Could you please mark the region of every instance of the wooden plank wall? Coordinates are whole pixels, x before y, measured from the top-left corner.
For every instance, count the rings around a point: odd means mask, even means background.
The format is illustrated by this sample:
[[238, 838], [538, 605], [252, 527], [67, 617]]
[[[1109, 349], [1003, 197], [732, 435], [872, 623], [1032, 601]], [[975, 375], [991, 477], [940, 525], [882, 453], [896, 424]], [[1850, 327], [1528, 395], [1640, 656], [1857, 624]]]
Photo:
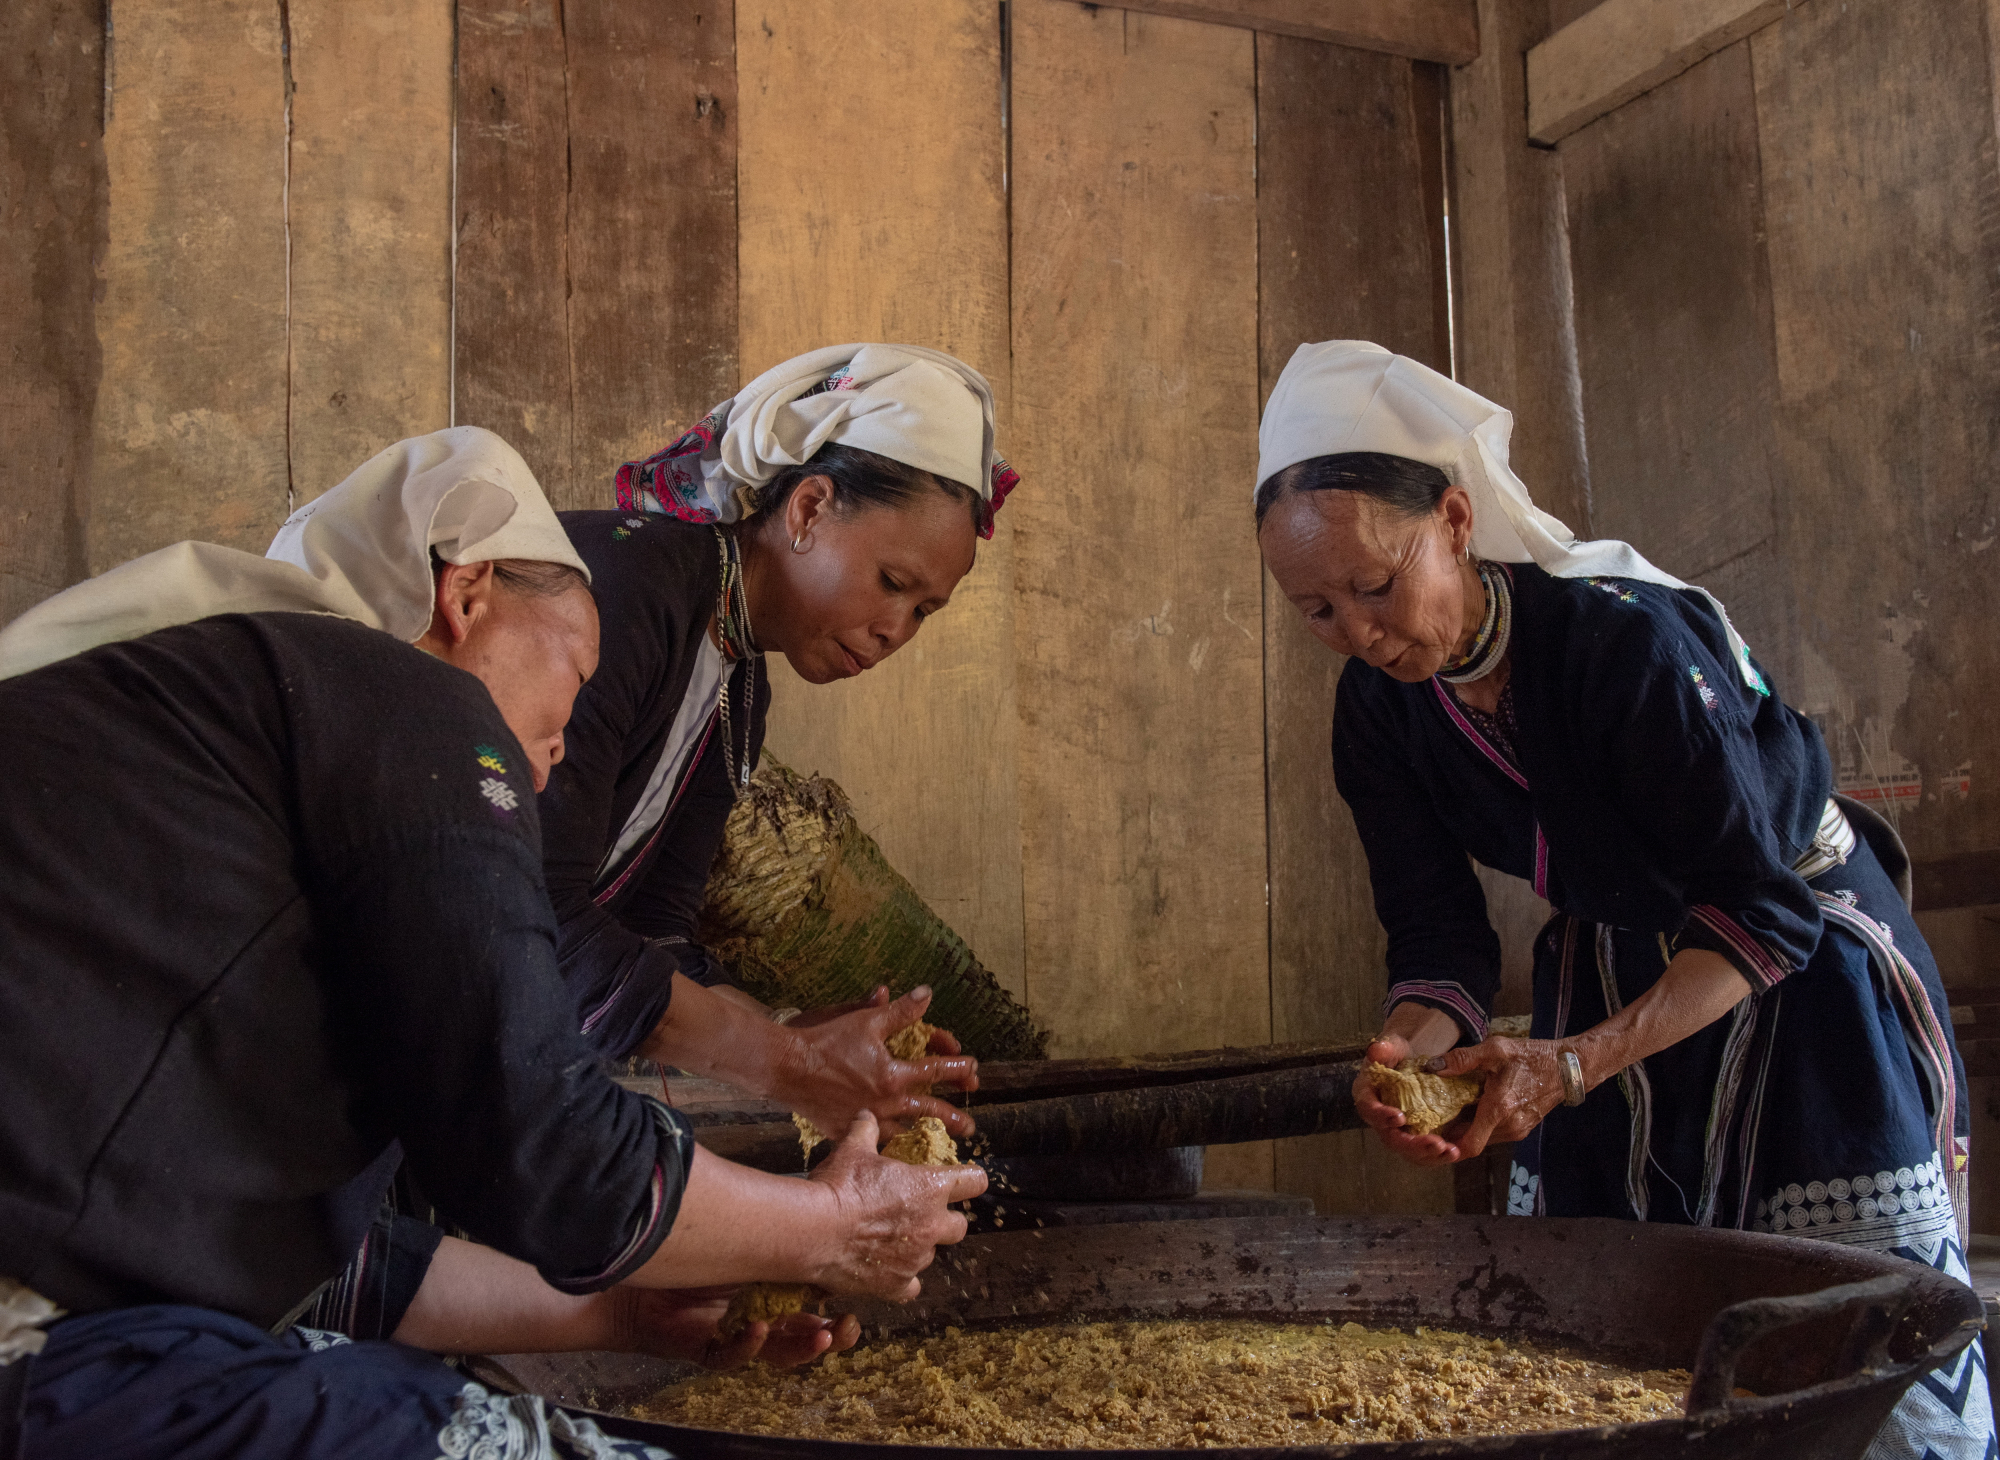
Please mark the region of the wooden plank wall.
[[390, 441], [450, 424], [450, 152], [409, 142], [451, 136], [453, 17], [446, 4], [409, 6], [401, 0], [288, 0], [292, 99], [288, 201], [290, 248], [289, 480], [297, 503], [320, 494]]
[[102, 355], [85, 514], [87, 571], [97, 572], [177, 539], [195, 537], [260, 551], [289, 510], [288, 429], [290, 361], [287, 261], [287, 62], [279, 12], [263, 0], [157, 0], [116, 9], [105, 99], [104, 142], [108, 170], [107, 235], [94, 323]]
[[[1052, 0], [1023, 0], [1012, 10], [1015, 422], [1024, 479], [1017, 529], [1023, 856], [1031, 998], [1062, 1054], [1263, 1041], [1270, 1033], [1263, 799], [1260, 569], [1242, 497], [1255, 463], [1257, 324], [1254, 37], [1247, 31]], [[1269, 1185], [1269, 1153], [1220, 1154], [1213, 1179]]]
[[0, 623], [84, 575], [84, 530], [92, 429], [102, 359], [92, 321], [96, 270], [105, 248], [104, 33], [98, 0], [21, 0], [0, 12], [0, 357], [7, 365], [0, 373]]

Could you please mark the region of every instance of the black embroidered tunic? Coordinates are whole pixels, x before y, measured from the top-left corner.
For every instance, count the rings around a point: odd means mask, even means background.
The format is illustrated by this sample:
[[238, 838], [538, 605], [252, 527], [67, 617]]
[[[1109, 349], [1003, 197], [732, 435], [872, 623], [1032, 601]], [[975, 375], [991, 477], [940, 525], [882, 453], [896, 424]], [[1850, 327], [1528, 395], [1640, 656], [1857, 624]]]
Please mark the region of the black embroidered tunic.
[[1643, 583], [1552, 578], [1534, 566], [1511, 565], [1514, 604], [1510, 689], [1514, 745], [1482, 728], [1441, 680], [1405, 685], [1355, 658], [1343, 671], [1333, 729], [1334, 773], [1368, 856], [1376, 908], [1388, 934], [1389, 1002], [1412, 1000], [1449, 1012], [1468, 1039], [1482, 1039], [1499, 980], [1499, 948], [1470, 859], [1531, 881], [1557, 912], [1535, 944], [1535, 1036], [1561, 1038], [1596, 1025], [1653, 986], [1676, 950], [1698, 946], [1726, 957], [1753, 989], [1736, 1012], [1603, 1084], [1578, 1109], [1558, 1108], [1517, 1151], [1509, 1210], [1775, 1228], [1936, 1256], [1963, 1176], [1968, 1108], [1937, 971], [1911, 918], [1867, 844], [1809, 883], [1793, 867], [1814, 843], [1832, 784], [1818, 728], [1734, 666], [1721, 622], [1698, 594]]
[[75, 1313], [158, 1302], [204, 1305], [268, 1326], [286, 1316], [353, 1257], [400, 1156], [445, 1217], [571, 1292], [607, 1288], [645, 1263], [674, 1221], [692, 1149], [680, 1116], [609, 1081], [582, 1040], [555, 961], [555, 921], [542, 889], [532, 780], [519, 747], [479, 681], [375, 630], [328, 616], [222, 615], [92, 651], [0, 684], [0, 715], [10, 727], [10, 788], [0, 826], [0, 1022], [9, 1044], [0, 1068], [0, 1267]]

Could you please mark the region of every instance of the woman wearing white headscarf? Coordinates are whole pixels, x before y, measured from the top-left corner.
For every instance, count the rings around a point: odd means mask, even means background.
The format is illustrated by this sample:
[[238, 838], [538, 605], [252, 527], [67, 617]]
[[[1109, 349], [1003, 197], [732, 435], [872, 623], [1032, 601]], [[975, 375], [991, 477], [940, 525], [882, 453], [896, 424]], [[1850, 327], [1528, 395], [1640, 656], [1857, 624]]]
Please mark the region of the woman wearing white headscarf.
[[940, 1034], [928, 1059], [894, 1060], [883, 1040], [924, 1013], [926, 989], [852, 1012], [817, 1011], [782, 1025], [734, 988], [698, 937], [697, 918], [728, 813], [761, 754], [769, 689], [762, 656], [781, 652], [803, 679], [816, 684], [860, 674], [900, 648], [948, 601], [1016, 477], [994, 450], [992, 393], [982, 375], [945, 353], [908, 346], [861, 343], [815, 350], [765, 372], [666, 449], [617, 472], [618, 511], [563, 513], [563, 523], [592, 572], [603, 624], [601, 668], [578, 698], [565, 756], [541, 799], [545, 873], [561, 926], [560, 954], [587, 1040], [608, 1057], [636, 1055], [723, 1079], [785, 1103], [825, 1130], [841, 1129], [864, 1107], [891, 1127], [931, 1114], [963, 1136], [970, 1118], [929, 1092], [935, 1084], [976, 1085], [975, 1064]]
[[[948, 1204], [984, 1189], [976, 1168], [929, 1172], [880, 1158], [866, 1114], [809, 1182], [750, 1172], [697, 1149], [682, 1116], [609, 1080], [583, 1043], [554, 958], [555, 920], [541, 884], [535, 790], [560, 754], [572, 697], [596, 665], [597, 624], [582, 565], [519, 457], [487, 432], [460, 428], [391, 447], [295, 523], [315, 572], [199, 543], [165, 549], [58, 596], [0, 633], [0, 715], [10, 727], [10, 794], [0, 833], [0, 1215], [0, 1452], [121, 1456], [641, 1454], [535, 1399], [492, 1396], [422, 1351], [635, 1345], [699, 1356], [727, 1295], [662, 1291], [767, 1279], [906, 1298], [936, 1244], [964, 1233]], [[294, 1326], [359, 1247], [370, 1266], [330, 1317], [399, 1341], [356, 1344]], [[437, 1211], [487, 1248], [380, 1214], [399, 1165]], [[806, 1316], [765, 1354], [794, 1363], [854, 1334]]]
[[[1359, 341], [1301, 346], [1279, 380], [1263, 417], [1255, 503], [1261, 549], [1278, 585], [1345, 665], [1333, 727], [1333, 769], [1368, 858], [1375, 905], [1388, 934], [1389, 999], [1372, 1058], [1486, 1079], [1476, 1112], [1436, 1135], [1417, 1135], [1361, 1081], [1356, 1104], [1390, 1149], [1426, 1165], [1477, 1155], [1492, 1141], [1516, 1141], [1508, 1211], [1523, 1215], [1606, 1216], [1791, 1232], [1898, 1253], [1965, 1277], [1961, 1232], [1968, 1109], [1937, 970], [1882, 860], [1900, 853], [1886, 824], [1832, 795], [1831, 767], [1816, 727], [1782, 703], [1715, 599], [1657, 569], [1624, 542], [1583, 542], [1533, 504], [1507, 464], [1511, 414], [1418, 363]], [[1470, 859], [1530, 881], [1556, 912], [1535, 943], [1532, 1039], [1488, 1035], [1501, 958]], [[1994, 1429], [1983, 1374], [1952, 1373], [1919, 1383], [1885, 1431], [1880, 1455], [1988, 1455]]]

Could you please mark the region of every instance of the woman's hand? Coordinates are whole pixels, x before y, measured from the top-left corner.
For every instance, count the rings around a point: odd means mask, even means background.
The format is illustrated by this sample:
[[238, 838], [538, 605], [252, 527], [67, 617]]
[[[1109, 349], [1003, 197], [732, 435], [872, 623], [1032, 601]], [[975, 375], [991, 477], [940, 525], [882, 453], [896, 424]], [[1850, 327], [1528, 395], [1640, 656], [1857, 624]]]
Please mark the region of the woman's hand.
[[1484, 1090], [1472, 1116], [1454, 1122], [1445, 1129], [1447, 1148], [1454, 1151], [1453, 1160], [1477, 1157], [1493, 1142], [1514, 1142], [1525, 1138], [1563, 1100], [1565, 1091], [1558, 1057], [1565, 1042], [1492, 1036], [1478, 1045], [1454, 1050], [1427, 1063], [1426, 1069], [1443, 1076], [1485, 1075]]
[[758, 1358], [772, 1367], [787, 1368], [807, 1363], [829, 1351], [847, 1351], [859, 1340], [860, 1324], [852, 1313], [830, 1319], [803, 1312], [749, 1324], [735, 1339], [721, 1340], [716, 1330], [737, 1288], [727, 1286], [688, 1290], [656, 1289], [622, 1286], [613, 1290], [617, 1305], [612, 1344], [617, 1350], [679, 1359], [717, 1370], [734, 1369]]
[[[928, 1007], [932, 991], [923, 986], [890, 1003], [884, 988], [858, 1007], [799, 1016], [782, 1030], [791, 1038], [773, 1073], [769, 1093], [828, 1133], [845, 1130], [860, 1112], [870, 1113], [889, 1134], [897, 1133], [925, 1114], [940, 1119], [955, 1137], [965, 1138], [974, 1131], [974, 1120], [964, 1111], [929, 1094], [933, 1085], [946, 1084], [968, 1092], [978, 1089], [977, 1060], [956, 1054], [956, 1041], [945, 1037], [955, 1054], [902, 1061], [890, 1056], [885, 1043], [890, 1035], [918, 1021]], [[931, 1048], [938, 1049], [940, 1041], [934, 1035]]]
[[[1368, 1059], [1393, 1067], [1410, 1058], [1426, 1059], [1450, 1049], [1460, 1036], [1457, 1024], [1450, 1016], [1428, 1006], [1407, 1002], [1394, 1006], [1379, 1037], [1367, 1048]], [[1356, 1110], [1365, 1123], [1376, 1130], [1385, 1148], [1418, 1165], [1445, 1165], [1460, 1159], [1456, 1146], [1439, 1134], [1421, 1135], [1403, 1128], [1407, 1119], [1401, 1110], [1381, 1101], [1372, 1083], [1364, 1075], [1358, 1076], [1352, 1089]]]
[[[865, 1010], [886, 1007], [891, 999], [887, 985], [878, 985], [867, 999], [822, 1007], [802, 1012], [789, 1021], [789, 1028], [800, 1029], [817, 1027], [843, 1016]], [[932, 1029], [928, 1043], [928, 1053], [941, 1056], [955, 1056], [962, 1053], [962, 1047], [954, 1035], [944, 1029]]]
[[807, 1178], [830, 1196], [833, 1214], [828, 1238], [813, 1255], [809, 1280], [835, 1294], [861, 1294], [903, 1302], [918, 1295], [918, 1275], [935, 1259], [935, 1246], [955, 1244], [966, 1235], [967, 1218], [949, 1206], [978, 1196], [987, 1188], [987, 1173], [977, 1166], [919, 1167], [884, 1158], [878, 1152], [879, 1128], [873, 1116], [864, 1110], [854, 1121], [832, 1155]]

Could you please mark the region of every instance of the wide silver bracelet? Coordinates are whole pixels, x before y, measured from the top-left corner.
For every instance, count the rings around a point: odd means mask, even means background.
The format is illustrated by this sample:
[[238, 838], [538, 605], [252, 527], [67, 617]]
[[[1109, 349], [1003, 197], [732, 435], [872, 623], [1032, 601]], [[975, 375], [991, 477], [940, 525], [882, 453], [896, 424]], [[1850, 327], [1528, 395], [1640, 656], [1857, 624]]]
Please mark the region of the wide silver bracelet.
[[1586, 1099], [1587, 1091], [1580, 1059], [1573, 1049], [1564, 1048], [1558, 1052], [1558, 1062], [1564, 1089], [1563, 1104], [1571, 1107], [1580, 1106]]

